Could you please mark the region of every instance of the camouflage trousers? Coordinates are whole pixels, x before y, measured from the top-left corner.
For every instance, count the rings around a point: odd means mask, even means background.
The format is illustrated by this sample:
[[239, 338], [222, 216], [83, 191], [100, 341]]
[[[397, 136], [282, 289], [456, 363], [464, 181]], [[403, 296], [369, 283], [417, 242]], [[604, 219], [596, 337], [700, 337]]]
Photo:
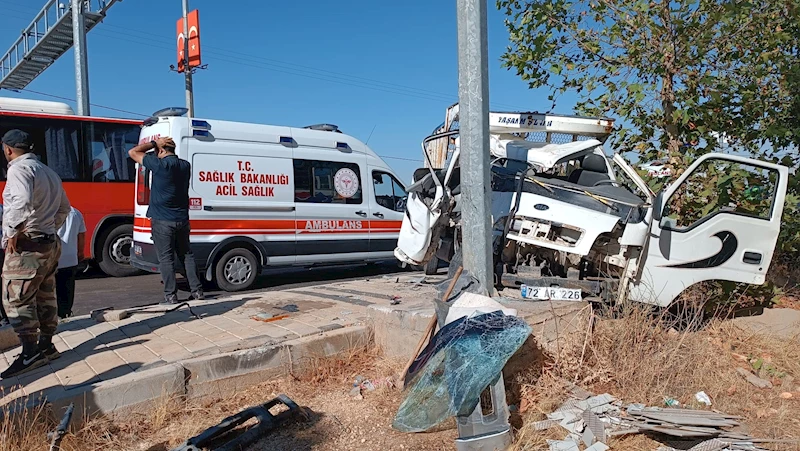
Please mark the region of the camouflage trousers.
[[21, 341], [36, 340], [39, 335], [51, 336], [55, 334], [58, 324], [57, 312], [58, 310], [55, 292], [55, 275], [61, 251], [61, 241], [56, 237], [55, 241], [44, 243], [35, 242], [24, 236], [20, 236], [17, 242], [17, 253], [6, 253], [2, 271], [3, 302], [10, 322]]

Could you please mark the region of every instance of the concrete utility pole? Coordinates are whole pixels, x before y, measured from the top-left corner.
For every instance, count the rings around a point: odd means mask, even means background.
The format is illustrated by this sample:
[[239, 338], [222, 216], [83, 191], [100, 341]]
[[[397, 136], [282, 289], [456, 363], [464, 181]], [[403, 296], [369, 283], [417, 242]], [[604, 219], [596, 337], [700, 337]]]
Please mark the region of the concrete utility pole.
[[490, 296], [493, 292], [493, 280], [491, 214], [490, 199], [489, 130], [488, 45], [487, 36], [487, 0], [457, 0], [458, 65], [459, 69], [459, 126], [462, 187], [462, 201], [463, 258], [464, 266], [482, 285]]
[[84, 11], [83, 6], [85, 1], [81, 0], [71, 0], [72, 19], [73, 31], [73, 39], [75, 66], [76, 94], [77, 114], [83, 116], [90, 116], [90, 111], [89, 85], [88, 78], [88, 61], [86, 41], [86, 31]]
[[188, 110], [188, 117], [194, 117], [193, 83], [192, 76], [192, 72], [189, 65], [189, 37], [188, 14], [188, 0], [182, 0], [183, 16], [183, 30], [184, 38], [183, 63], [185, 78], [186, 102], [186, 107]]

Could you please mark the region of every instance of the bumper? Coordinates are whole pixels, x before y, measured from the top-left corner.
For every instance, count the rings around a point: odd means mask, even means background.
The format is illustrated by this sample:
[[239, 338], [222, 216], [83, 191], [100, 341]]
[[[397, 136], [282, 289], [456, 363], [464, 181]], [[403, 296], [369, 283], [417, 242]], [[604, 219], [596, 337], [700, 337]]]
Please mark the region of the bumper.
[[154, 244], [138, 242], [134, 241], [131, 248], [131, 265], [138, 269], [154, 273], [160, 273], [157, 253]]

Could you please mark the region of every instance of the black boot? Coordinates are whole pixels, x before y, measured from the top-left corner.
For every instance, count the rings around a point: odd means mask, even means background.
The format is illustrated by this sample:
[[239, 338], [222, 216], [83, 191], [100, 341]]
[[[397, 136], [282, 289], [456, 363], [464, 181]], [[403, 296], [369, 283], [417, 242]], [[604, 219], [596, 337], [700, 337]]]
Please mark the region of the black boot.
[[52, 336], [41, 335], [39, 340], [38, 349], [47, 359], [51, 361], [56, 359], [60, 357], [60, 354], [55, 347], [52, 342]]
[[16, 376], [47, 364], [47, 360], [43, 353], [39, 351], [35, 337], [20, 337], [22, 344], [22, 352], [17, 358], [4, 372], [0, 373], [0, 378], [4, 379]]

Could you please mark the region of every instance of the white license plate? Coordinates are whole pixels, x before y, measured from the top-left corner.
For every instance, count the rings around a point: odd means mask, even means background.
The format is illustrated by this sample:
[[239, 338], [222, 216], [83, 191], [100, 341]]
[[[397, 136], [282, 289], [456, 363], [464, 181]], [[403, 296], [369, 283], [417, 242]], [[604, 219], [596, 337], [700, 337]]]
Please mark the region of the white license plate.
[[554, 287], [537, 287], [522, 285], [521, 290], [521, 296], [526, 299], [548, 300], [567, 301], [580, 301], [582, 298], [582, 293], [580, 289], [573, 289]]

